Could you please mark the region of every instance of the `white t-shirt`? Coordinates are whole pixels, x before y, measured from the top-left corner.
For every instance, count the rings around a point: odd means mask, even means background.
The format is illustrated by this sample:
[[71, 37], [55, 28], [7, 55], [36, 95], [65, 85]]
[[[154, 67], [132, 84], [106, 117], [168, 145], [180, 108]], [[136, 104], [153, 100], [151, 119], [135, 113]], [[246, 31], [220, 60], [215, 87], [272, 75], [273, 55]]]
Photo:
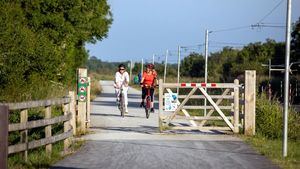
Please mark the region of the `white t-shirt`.
[[115, 85], [118, 85], [116, 86], [121, 87], [121, 85], [123, 85], [127, 83], [128, 85], [129, 81], [129, 74], [126, 72], [125, 71], [122, 75], [120, 72], [116, 72], [115, 77]]

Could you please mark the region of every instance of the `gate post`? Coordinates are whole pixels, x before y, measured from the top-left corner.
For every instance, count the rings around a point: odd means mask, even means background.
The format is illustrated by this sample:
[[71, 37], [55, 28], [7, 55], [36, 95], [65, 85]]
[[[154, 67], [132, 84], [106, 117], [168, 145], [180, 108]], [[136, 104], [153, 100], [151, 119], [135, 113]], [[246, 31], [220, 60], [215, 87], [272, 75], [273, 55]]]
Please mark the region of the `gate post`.
[[159, 111], [158, 115], [159, 127], [160, 132], [162, 132], [162, 125], [161, 114], [163, 111], [163, 88], [164, 90], [163, 85], [163, 81], [161, 78], [159, 81]]
[[239, 89], [238, 84], [239, 86], [239, 81], [240, 80], [236, 79], [234, 81], [235, 86], [234, 89], [234, 133], [239, 133]]
[[2, 169], [6, 169], [8, 168], [7, 164], [8, 150], [8, 124], [9, 126], [8, 119], [8, 115], [9, 111], [8, 110], [8, 106], [0, 106], [0, 139], [0, 168]]
[[254, 70], [246, 70], [245, 73], [245, 107], [244, 122], [245, 120], [244, 133], [246, 135], [255, 135], [255, 121], [256, 111], [255, 113], [256, 105], [256, 71]]

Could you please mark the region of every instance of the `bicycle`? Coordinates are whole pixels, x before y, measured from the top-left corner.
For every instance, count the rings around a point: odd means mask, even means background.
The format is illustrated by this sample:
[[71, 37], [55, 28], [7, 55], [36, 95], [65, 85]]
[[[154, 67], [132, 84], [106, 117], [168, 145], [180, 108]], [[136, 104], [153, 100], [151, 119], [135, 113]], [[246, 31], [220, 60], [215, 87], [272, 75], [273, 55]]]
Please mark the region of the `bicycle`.
[[151, 98], [150, 89], [153, 89], [153, 86], [144, 85], [144, 89], [145, 87], [147, 91], [146, 93], [146, 97], [145, 100], [146, 98], [146, 103], [144, 107], [145, 108], [146, 118], [148, 119], [150, 115], [151, 103]]
[[125, 118], [124, 117], [125, 111], [125, 100], [123, 92], [123, 87], [120, 88], [119, 100], [118, 107], [120, 111], [121, 115], [121, 117]]

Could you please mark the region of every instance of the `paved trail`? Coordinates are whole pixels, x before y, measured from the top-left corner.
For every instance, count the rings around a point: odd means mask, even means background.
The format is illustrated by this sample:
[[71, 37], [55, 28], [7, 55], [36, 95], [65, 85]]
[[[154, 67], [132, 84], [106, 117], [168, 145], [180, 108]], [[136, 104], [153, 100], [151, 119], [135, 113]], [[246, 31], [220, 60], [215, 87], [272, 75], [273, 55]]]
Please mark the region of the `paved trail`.
[[256, 153], [247, 145], [238, 138], [228, 135], [197, 133], [191, 134], [161, 134], [158, 132], [157, 113], [151, 114], [149, 119], [146, 119], [144, 110], [138, 107], [140, 100], [140, 92], [134, 89], [130, 88], [129, 93], [129, 115], [124, 118], [120, 118], [120, 113], [115, 104], [115, 99], [114, 92], [111, 81], [100, 81], [103, 88], [103, 93], [92, 102], [91, 125], [91, 134], [84, 136], [88, 141], [78, 152], [68, 157], [54, 165], [52, 169], [81, 169], [85, 168], [118, 169], [156, 169], [160, 168], [167, 169], [217, 169], [221, 168], [240, 169], [244, 168], [247, 169], [279, 168], [274, 165], [266, 158]]

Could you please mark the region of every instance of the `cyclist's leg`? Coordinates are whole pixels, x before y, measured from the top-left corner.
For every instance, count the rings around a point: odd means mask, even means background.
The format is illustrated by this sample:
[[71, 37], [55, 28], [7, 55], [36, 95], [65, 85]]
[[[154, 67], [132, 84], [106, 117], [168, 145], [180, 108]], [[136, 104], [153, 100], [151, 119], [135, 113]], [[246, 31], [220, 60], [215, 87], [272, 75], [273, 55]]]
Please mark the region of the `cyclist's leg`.
[[120, 89], [115, 89], [116, 101], [117, 105], [119, 101]]
[[143, 87], [142, 90], [142, 99], [140, 107], [144, 106], [146, 96], [146, 92], [147, 92], [146, 88]]
[[127, 95], [128, 91], [128, 87], [124, 87], [123, 90], [124, 97], [125, 107], [125, 112], [128, 112], [128, 93]]
[[150, 107], [153, 108], [154, 106], [154, 90], [152, 87], [150, 90], [151, 102], [151, 103]]
[[117, 99], [119, 99], [120, 91], [120, 89], [115, 89], [115, 94]]

